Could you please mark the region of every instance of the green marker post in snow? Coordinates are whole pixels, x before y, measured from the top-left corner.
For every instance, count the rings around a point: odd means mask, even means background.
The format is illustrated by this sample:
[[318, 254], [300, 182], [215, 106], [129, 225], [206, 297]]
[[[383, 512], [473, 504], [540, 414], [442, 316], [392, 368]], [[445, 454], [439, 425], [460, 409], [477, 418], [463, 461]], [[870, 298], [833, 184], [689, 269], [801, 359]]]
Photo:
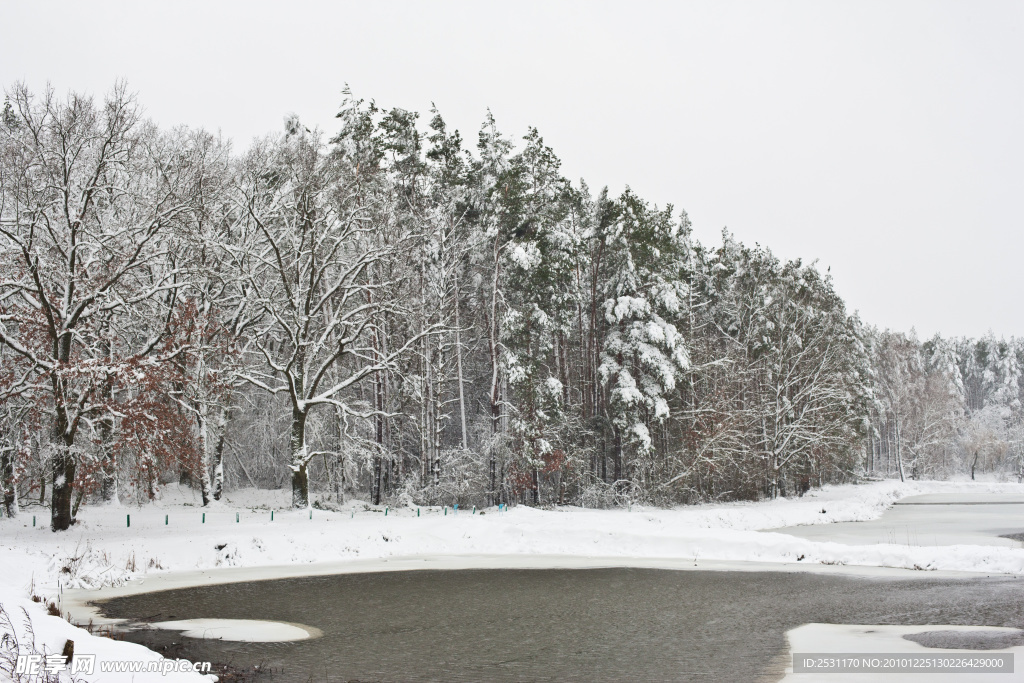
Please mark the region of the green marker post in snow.
[[126, 527], [130, 528], [130, 514], [129, 514], [127, 515], [126, 516]]
[[169, 525], [169, 515], [166, 515], [165, 513], [165, 526]]

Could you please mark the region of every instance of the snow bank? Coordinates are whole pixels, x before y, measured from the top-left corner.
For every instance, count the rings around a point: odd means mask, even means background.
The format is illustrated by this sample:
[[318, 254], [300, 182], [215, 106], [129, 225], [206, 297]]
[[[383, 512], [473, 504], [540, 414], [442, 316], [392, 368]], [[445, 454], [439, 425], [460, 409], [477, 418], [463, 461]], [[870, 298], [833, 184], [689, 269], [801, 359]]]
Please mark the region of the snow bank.
[[[44, 613], [38, 604], [4, 590], [0, 595], [0, 637], [13, 638], [8, 647], [0, 647], [0, 681], [18, 681], [13, 675], [16, 655], [61, 655], [67, 640], [74, 642], [73, 664], [76, 658], [82, 660], [90, 655], [96, 657], [92, 675], [80, 670], [70, 678], [70, 668], [61, 675], [60, 681], [102, 681], [106, 683], [132, 683], [143, 680], [159, 680], [166, 683], [191, 683], [215, 681], [217, 677], [193, 672], [173, 671], [168, 668], [164, 657], [138, 644], [93, 635], [61, 618]], [[101, 664], [130, 663], [138, 668], [134, 671], [101, 671]], [[20, 679], [26, 681], [47, 680], [25, 676]], [[149, 677], [139, 671], [147, 671], [146, 667], [152, 667]], [[182, 660], [181, 665], [192, 665]]]
[[[406, 558], [488, 558], [477, 565], [587, 566], [636, 565], [681, 568], [742, 568], [728, 563], [752, 563], [785, 570], [885, 567], [922, 570], [908, 576], [928, 576], [927, 569], [1024, 575], [1024, 548], [975, 545], [843, 544], [813, 540], [765, 530], [797, 525], [813, 525], [876, 519], [899, 498], [911, 495], [968, 493], [975, 495], [1021, 493], [1020, 485], [883, 481], [857, 486], [827, 487], [798, 499], [696, 506], [665, 510], [634, 506], [631, 510], [541, 509], [518, 507], [501, 513], [494, 508], [479, 512], [426, 507], [387, 510], [356, 502], [335, 511], [286, 509], [288, 492], [237, 491], [216, 507], [201, 509], [192, 491], [169, 486], [162, 501], [144, 508], [86, 507], [72, 530], [54, 535], [41, 520], [31, 527], [32, 509], [12, 520], [0, 520], [0, 605], [25, 606], [48, 647], [62, 647], [61, 635], [74, 627], [61, 620], [46, 616], [38, 605], [24, 601], [30, 591], [61, 604], [62, 614], [72, 609], [72, 618], [87, 621], [90, 615], [80, 609], [85, 600], [116, 593], [102, 588], [139, 591], [224, 580], [242, 580], [241, 569], [250, 578], [340, 572], [383, 565], [438, 567], [438, 562], [394, 562]], [[447, 566], [477, 566], [471, 560]]]

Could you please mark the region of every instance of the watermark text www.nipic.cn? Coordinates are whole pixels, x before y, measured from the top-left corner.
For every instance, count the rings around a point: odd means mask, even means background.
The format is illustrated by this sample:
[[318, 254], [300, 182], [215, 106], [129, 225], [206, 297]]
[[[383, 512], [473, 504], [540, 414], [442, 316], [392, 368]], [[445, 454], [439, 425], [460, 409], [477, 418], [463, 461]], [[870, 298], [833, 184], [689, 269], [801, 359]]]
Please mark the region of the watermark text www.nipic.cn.
[[[62, 671], [68, 671], [71, 675], [78, 674], [91, 675], [96, 673], [97, 663], [96, 655], [84, 654], [77, 654], [69, 661], [65, 656], [56, 654], [48, 655], [19, 655], [17, 659], [15, 673], [27, 677], [57, 674]], [[99, 662], [100, 673], [148, 673], [164, 675], [181, 672], [209, 673], [211, 669], [211, 662], [192, 662], [184, 659], [180, 660], [163, 659], [146, 661], [132, 660], [108, 660]]]

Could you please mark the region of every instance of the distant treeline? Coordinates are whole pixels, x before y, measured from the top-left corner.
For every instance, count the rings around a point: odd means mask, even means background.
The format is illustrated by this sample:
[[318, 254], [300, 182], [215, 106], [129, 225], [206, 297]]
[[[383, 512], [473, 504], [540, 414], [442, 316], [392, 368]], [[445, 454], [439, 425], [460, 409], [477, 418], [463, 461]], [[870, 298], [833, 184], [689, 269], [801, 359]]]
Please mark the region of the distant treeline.
[[21, 504], [50, 503], [54, 529], [68, 528], [83, 501], [155, 497], [161, 484], [175, 479], [197, 487], [206, 503], [233, 486], [291, 487], [295, 506], [330, 505], [350, 495], [378, 502], [579, 504], [600, 507], [638, 500], [660, 504], [798, 494], [816, 485], [872, 473], [917, 477], [994, 471], [1021, 476], [1019, 342], [925, 341], [864, 328], [813, 264], [781, 261], [766, 249], [745, 247], [726, 233], [714, 249], [696, 242], [685, 212], [651, 205], [629, 189], [616, 198], [562, 177], [559, 160], [533, 128], [517, 143], [500, 134], [490, 114], [471, 147], [434, 110], [425, 126], [415, 113], [345, 96], [334, 132], [309, 131], [296, 119], [243, 152], [203, 130], [162, 130], [143, 119], [134, 97], [119, 85], [104, 100], [9, 88], [0, 128], [0, 475], [8, 515]]

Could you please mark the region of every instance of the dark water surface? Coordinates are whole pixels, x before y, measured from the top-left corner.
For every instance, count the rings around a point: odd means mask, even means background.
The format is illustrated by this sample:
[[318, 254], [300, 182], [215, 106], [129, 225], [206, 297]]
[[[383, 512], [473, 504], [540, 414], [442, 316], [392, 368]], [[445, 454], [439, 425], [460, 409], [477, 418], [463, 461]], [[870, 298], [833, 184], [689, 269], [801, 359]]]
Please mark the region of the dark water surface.
[[152, 621], [199, 618], [261, 619], [306, 624], [323, 630], [323, 638], [275, 644], [198, 640], [171, 631], [141, 630], [130, 632], [128, 639], [180, 657], [246, 666], [262, 663], [275, 671], [268, 681], [744, 681], [779, 680], [787, 663], [786, 630], [811, 622], [858, 624], [951, 624], [1024, 627], [1024, 579], [998, 578], [901, 580], [768, 572], [717, 572], [616, 568], [576, 570], [486, 570], [393, 572], [323, 576], [207, 586], [116, 598], [100, 605], [106, 616]]

